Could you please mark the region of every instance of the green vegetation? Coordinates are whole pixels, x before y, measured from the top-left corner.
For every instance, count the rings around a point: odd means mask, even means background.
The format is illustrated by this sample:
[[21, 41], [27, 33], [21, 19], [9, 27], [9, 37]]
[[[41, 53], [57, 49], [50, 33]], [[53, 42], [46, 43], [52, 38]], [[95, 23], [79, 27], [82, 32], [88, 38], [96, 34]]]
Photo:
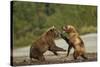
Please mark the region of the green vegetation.
[[39, 36], [41, 36], [42, 33], [46, 31], [45, 30], [54, 25], [55, 26], [59, 29], [61, 29], [62, 26], [69, 24], [74, 25], [79, 32], [81, 34], [92, 33], [97, 32], [97, 7], [95, 6], [78, 5], [74, 5], [58, 4], [42, 3], [38, 3], [19, 1], [13, 1], [12, 4], [13, 4], [12, 8], [13, 12], [13, 19], [12, 17], [13, 21], [13, 33], [14, 41], [13, 39], [14, 43], [13, 41], [14, 48], [19, 47], [30, 45], [32, 42], [32, 41], [36, 40]]

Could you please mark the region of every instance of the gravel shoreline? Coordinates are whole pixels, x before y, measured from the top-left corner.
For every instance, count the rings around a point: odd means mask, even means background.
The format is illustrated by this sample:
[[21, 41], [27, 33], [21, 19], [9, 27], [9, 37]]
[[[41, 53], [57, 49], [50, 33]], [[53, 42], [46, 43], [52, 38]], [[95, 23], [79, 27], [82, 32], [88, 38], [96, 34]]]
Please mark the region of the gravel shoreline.
[[34, 59], [33, 58], [33, 62], [30, 62], [29, 57], [27, 56], [17, 57], [13, 57], [13, 61], [12, 59], [11, 64], [14, 66], [19, 66], [32, 65], [37, 65], [50, 64], [55, 64], [68, 63], [73, 63], [86, 62], [90, 62], [97, 61], [97, 53], [87, 53], [86, 55], [88, 58], [88, 60], [85, 60], [79, 57], [77, 60], [74, 60], [72, 54], [71, 54], [67, 57], [66, 58], [66, 54], [59, 54], [58, 56], [52, 55], [45, 55], [46, 61], [41, 62]]

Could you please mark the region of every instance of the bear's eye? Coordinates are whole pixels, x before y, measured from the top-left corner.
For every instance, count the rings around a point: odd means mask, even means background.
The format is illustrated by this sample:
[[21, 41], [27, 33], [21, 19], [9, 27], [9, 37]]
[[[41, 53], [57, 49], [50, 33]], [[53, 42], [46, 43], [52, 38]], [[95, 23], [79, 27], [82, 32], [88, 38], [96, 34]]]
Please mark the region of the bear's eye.
[[52, 32], [55, 30], [53, 29], [49, 30]]
[[68, 26], [65, 26], [64, 29], [68, 29]]

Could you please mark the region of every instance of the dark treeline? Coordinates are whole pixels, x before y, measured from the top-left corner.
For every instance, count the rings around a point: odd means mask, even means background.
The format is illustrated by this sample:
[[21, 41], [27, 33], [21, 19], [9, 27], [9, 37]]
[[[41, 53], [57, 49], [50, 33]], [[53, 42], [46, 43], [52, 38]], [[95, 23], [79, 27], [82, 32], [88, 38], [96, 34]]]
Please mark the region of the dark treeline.
[[13, 8], [13, 15], [12, 13], [13, 19], [13, 25], [14, 31], [13, 29], [14, 43], [15, 47], [18, 47], [28, 45], [33, 41], [39, 37], [45, 30], [51, 26], [56, 26], [59, 30], [63, 25], [70, 24], [71, 24], [75, 26], [81, 35], [82, 34], [83, 34], [95, 32], [97, 31], [97, 8], [96, 6], [74, 5], [59, 4], [43, 3], [38, 3], [19, 1], [15, 1], [11, 2], [13, 3], [12, 10]]

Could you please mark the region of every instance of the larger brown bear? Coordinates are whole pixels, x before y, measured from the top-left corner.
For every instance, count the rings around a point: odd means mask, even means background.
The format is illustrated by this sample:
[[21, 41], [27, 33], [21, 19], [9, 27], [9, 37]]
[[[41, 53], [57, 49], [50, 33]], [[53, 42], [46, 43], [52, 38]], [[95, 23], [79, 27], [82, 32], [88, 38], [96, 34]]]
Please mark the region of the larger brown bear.
[[73, 55], [74, 59], [76, 59], [80, 56], [85, 59], [87, 59], [87, 57], [85, 55], [85, 46], [83, 41], [80, 37], [74, 26], [70, 25], [65, 25], [67, 26], [63, 26], [63, 29], [67, 34], [68, 32], [68, 36], [70, 37], [66, 37], [62, 35], [62, 37], [65, 41], [66, 40], [67, 43], [69, 44], [67, 56], [69, 55], [71, 48], [74, 48], [74, 52]]
[[45, 61], [45, 59], [43, 55], [43, 53], [44, 53], [48, 50], [52, 51], [55, 55], [59, 55], [55, 52], [60, 51], [67, 51], [61, 48], [56, 46], [54, 40], [56, 38], [60, 36], [58, 35], [60, 35], [58, 30], [53, 26], [54, 27], [50, 27], [40, 38], [33, 43], [30, 49], [30, 58], [32, 61], [32, 58], [42, 61]]

